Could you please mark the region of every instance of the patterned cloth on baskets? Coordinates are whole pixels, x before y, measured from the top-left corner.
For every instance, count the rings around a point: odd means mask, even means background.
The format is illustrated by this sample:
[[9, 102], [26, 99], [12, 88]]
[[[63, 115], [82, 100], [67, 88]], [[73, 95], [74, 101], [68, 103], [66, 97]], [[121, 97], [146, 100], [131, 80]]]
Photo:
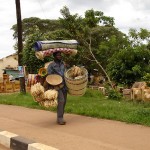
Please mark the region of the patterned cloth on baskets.
[[54, 49], [50, 49], [42, 51], [36, 51], [35, 54], [38, 59], [42, 60], [47, 56], [49, 56], [56, 52], [58, 52], [58, 51], [63, 53], [66, 54], [72, 55], [76, 55], [77, 51], [78, 50], [67, 48], [52, 48]]
[[35, 42], [34, 47], [35, 51], [41, 51], [53, 48], [61, 48], [59, 47], [63, 48], [67, 48], [76, 49], [77, 47], [78, 42], [75, 40], [53, 40], [51, 41], [39, 41]]

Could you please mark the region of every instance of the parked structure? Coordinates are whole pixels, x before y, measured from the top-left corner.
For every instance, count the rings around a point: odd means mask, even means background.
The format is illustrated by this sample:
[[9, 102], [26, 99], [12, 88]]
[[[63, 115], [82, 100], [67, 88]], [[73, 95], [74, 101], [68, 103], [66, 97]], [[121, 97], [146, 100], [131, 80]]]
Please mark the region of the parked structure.
[[13, 54], [8, 56], [1, 59], [0, 60], [0, 78], [4, 77], [3, 76], [4, 69], [10, 70], [10, 69], [14, 70], [18, 70], [18, 58], [17, 53], [15, 53]]

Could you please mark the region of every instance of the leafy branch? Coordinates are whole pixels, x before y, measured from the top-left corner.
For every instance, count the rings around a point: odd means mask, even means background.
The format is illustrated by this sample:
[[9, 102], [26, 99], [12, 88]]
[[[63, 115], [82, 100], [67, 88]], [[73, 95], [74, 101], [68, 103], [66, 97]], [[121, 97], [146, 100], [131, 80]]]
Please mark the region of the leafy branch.
[[114, 88], [112, 82], [110, 79], [109, 75], [107, 73], [101, 64], [96, 58], [92, 51], [91, 42], [91, 35], [90, 38], [90, 42], [89, 43], [85, 41], [86, 45], [88, 45], [88, 48], [91, 55], [93, 59], [92, 61], [95, 61], [97, 64], [99, 66], [106, 76], [110, 85], [112, 88], [113, 90]]

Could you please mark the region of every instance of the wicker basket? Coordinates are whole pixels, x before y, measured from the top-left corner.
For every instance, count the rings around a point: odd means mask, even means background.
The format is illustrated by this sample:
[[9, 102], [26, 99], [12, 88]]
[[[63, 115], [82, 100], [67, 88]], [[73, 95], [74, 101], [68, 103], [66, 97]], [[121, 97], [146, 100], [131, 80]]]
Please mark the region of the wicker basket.
[[75, 79], [69, 78], [69, 75], [71, 71], [71, 69], [68, 69], [65, 73], [65, 79], [66, 85], [68, 88], [68, 93], [71, 95], [77, 96], [81, 96], [85, 94], [88, 81], [88, 73], [86, 69], [85, 68], [81, 68], [84, 73], [82, 77], [79, 79]]

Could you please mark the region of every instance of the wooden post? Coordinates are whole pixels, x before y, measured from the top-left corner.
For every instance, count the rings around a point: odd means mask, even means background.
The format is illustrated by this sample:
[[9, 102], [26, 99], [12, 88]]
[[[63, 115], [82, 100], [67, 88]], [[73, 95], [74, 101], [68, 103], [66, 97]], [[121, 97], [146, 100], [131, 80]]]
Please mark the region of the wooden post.
[[[16, 4], [16, 10], [17, 22], [18, 36], [18, 65], [21, 66], [22, 66], [22, 51], [23, 47], [22, 40], [22, 28], [21, 13], [20, 0], [15, 0]], [[25, 82], [25, 77], [20, 77], [20, 92], [26, 93]]]

